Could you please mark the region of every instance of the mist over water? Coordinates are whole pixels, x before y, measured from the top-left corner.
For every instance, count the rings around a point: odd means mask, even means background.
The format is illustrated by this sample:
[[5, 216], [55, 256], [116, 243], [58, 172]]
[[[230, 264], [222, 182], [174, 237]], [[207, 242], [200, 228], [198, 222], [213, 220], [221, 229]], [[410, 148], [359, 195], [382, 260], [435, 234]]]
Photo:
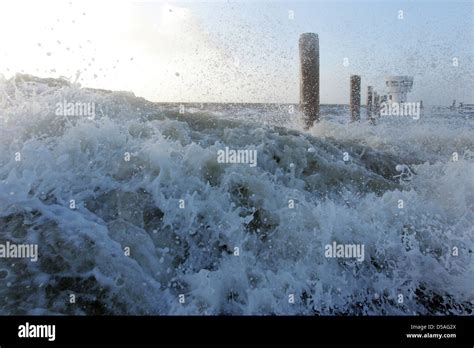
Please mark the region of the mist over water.
[[[20, 243], [38, 243], [38, 262], [0, 258], [0, 314], [301, 314], [305, 315], [370, 314], [406, 315], [411, 314], [473, 314], [474, 185], [474, 121], [446, 108], [425, 108], [419, 120], [404, 118], [380, 118], [375, 126], [364, 120], [350, 125], [348, 106], [322, 106], [322, 121], [309, 131], [303, 131], [300, 112], [289, 113], [289, 105], [185, 105], [185, 112], [180, 114], [180, 105], [155, 104], [129, 94], [85, 89], [65, 81], [53, 80], [32, 82], [28, 79], [0, 79], [0, 239]], [[217, 163], [217, 152], [226, 148], [258, 151], [257, 165]], [[365, 245], [364, 260], [325, 257], [325, 246], [332, 243]], [[56, 104], [65, 101], [95, 103], [95, 117], [57, 116]], [[396, 167], [406, 165], [415, 174], [402, 177]], [[70, 293], [76, 294], [77, 305], [68, 305]], [[294, 295], [295, 303], [288, 303], [289, 295]]]

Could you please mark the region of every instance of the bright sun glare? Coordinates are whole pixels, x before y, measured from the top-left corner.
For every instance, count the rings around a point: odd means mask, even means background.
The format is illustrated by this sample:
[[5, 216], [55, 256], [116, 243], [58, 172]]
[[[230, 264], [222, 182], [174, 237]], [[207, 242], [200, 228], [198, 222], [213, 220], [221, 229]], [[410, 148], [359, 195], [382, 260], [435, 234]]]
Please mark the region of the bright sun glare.
[[172, 100], [178, 98], [174, 93], [179, 90], [194, 91], [194, 95], [208, 92], [208, 88], [202, 83], [204, 71], [211, 61], [222, 60], [221, 53], [209, 43], [206, 35], [200, 32], [198, 24], [189, 9], [162, 3], [143, 3], [120, 1], [83, 1], [71, 2], [51, 1], [8, 1], [0, 3], [0, 55], [3, 67], [2, 73], [8, 77], [18, 72], [55, 77], [61, 76], [72, 78], [79, 72], [81, 85], [121, 90], [131, 90], [137, 94], [154, 100], [158, 94], [162, 100]]

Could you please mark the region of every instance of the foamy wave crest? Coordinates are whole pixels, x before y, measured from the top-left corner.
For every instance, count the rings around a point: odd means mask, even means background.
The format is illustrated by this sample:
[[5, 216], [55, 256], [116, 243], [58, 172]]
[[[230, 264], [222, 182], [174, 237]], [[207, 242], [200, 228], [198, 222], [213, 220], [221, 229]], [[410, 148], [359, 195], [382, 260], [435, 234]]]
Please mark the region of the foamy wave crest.
[[[248, 121], [244, 112], [237, 116], [197, 110], [182, 115], [176, 107], [153, 104], [129, 94], [85, 89], [68, 81], [21, 78], [0, 81], [2, 112], [0, 116], [0, 240], [39, 244], [39, 261], [0, 259], [0, 314], [416, 314], [471, 314], [473, 305], [473, 250], [474, 161], [463, 152], [472, 148], [472, 121], [456, 141], [436, 124], [442, 143], [461, 143], [459, 161], [451, 161], [428, 138], [420, 139], [422, 124], [386, 138], [390, 128], [399, 129], [397, 125], [349, 125], [339, 122], [324, 121], [310, 134], [294, 126], [277, 126], [267, 119]], [[217, 151], [225, 148], [257, 150], [257, 166], [217, 163]], [[325, 246], [334, 242], [365, 245], [365, 260], [325, 258]], [[63, 100], [95, 104], [95, 118], [56, 115], [55, 105]], [[397, 180], [397, 164], [407, 164], [416, 174], [409, 180]], [[423, 151], [414, 151], [402, 142], [389, 141], [399, 135], [408, 142], [428, 144]], [[70, 293], [76, 295], [76, 305], [69, 304]], [[458, 256], [451, 255], [453, 247], [458, 248]], [[406, 206], [398, 208], [401, 199]]]

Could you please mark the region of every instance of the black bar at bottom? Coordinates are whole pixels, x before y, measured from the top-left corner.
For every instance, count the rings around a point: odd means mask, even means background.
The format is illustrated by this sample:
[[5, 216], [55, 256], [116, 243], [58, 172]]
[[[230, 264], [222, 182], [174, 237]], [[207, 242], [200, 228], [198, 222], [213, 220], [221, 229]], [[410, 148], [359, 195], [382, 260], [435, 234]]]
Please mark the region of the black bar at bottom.
[[[217, 317], [153, 316], [141, 317], [131, 316], [97, 317], [22, 316], [0, 316], [0, 344], [2, 348], [18, 344], [48, 344], [128, 344], [132, 345], [156, 343], [223, 344], [249, 342], [259, 344], [284, 343], [293, 345], [302, 343], [317, 344], [375, 344], [379, 343], [392, 344], [409, 343], [417, 345], [451, 345], [468, 344], [472, 346], [474, 339], [473, 333], [474, 323], [473, 317], [334, 317], [235, 317], [223, 316]], [[53, 341], [47, 338], [19, 337], [20, 325], [24, 325], [23, 333], [26, 333], [26, 322], [33, 335], [43, 332], [46, 337], [46, 327], [38, 328], [31, 325], [55, 325], [55, 336]]]

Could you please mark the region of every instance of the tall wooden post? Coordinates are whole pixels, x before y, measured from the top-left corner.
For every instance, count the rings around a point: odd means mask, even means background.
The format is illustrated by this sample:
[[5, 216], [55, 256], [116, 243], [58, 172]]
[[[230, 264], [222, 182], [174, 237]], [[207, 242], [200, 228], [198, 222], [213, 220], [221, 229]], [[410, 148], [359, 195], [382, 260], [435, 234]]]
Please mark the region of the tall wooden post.
[[313, 126], [314, 122], [319, 121], [320, 105], [320, 92], [319, 47], [319, 39], [317, 34], [313, 33], [304, 33], [300, 35], [299, 42], [300, 66], [300, 108], [304, 114], [304, 118], [305, 128], [308, 129]]
[[360, 111], [361, 89], [361, 77], [358, 75], [352, 75], [350, 78], [350, 105], [351, 121], [359, 121], [360, 119]]
[[367, 89], [367, 102], [366, 102], [367, 118], [372, 122], [374, 122], [373, 111], [373, 88], [372, 86], [368, 86]]
[[374, 92], [374, 97], [373, 95], [374, 101], [374, 112], [377, 117], [381, 116], [380, 115], [380, 95], [376, 92]]

